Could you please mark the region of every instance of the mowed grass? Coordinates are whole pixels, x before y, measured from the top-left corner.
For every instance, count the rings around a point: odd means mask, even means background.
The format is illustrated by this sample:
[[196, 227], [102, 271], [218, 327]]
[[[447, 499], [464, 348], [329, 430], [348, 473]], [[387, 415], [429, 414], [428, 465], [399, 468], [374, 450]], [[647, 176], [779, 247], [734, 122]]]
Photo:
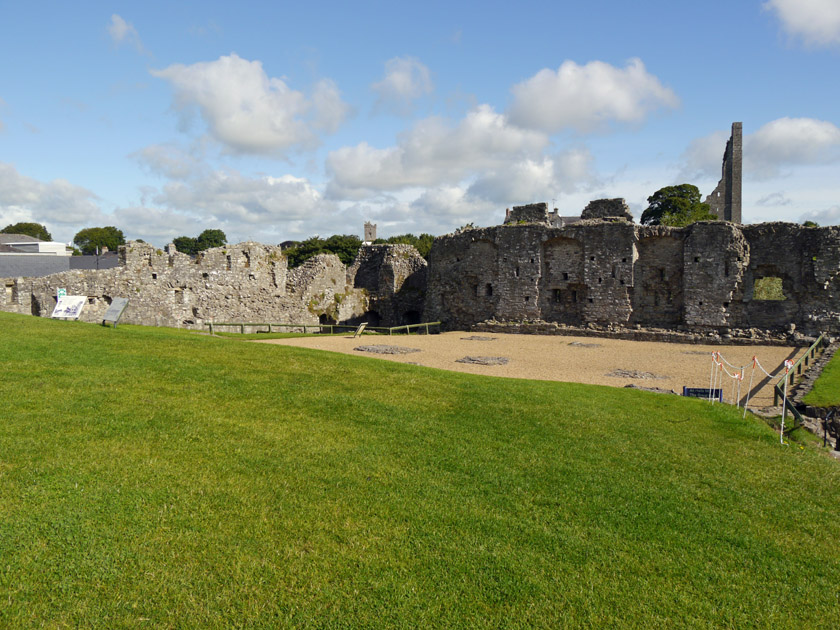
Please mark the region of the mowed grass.
[[840, 482], [837, 463], [813, 449], [782, 445], [767, 426], [728, 407], [699, 400], [592, 386], [471, 376], [364, 358], [200, 336], [181, 331], [124, 326], [115, 329], [0, 313], [0, 628], [240, 627], [423, 628], [623, 627], [836, 628], [840, 607]]
[[817, 407], [825, 407], [840, 406], [840, 353], [835, 353], [815, 382], [812, 389], [807, 395], [803, 397], [803, 402], [809, 405]]

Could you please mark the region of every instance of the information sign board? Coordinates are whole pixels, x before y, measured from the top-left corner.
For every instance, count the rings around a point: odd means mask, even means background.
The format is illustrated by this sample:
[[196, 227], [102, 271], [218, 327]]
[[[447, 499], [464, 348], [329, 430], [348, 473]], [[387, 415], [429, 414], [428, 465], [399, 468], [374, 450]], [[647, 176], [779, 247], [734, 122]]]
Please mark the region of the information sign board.
[[683, 387], [683, 396], [705, 399], [716, 399], [722, 402], [723, 400], [723, 389], [695, 388]]
[[65, 296], [58, 299], [51, 318], [78, 319], [87, 300], [87, 296]]
[[106, 325], [110, 322], [115, 328], [129, 302], [128, 298], [117, 297], [113, 299], [103, 317], [102, 325]]

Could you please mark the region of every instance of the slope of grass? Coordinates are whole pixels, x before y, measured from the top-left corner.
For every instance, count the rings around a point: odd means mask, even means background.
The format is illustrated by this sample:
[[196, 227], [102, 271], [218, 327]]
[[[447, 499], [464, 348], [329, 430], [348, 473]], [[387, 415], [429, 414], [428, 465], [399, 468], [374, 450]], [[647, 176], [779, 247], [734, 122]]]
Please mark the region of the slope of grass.
[[816, 407], [825, 407], [840, 406], [840, 353], [835, 353], [815, 382], [812, 389], [803, 399], [803, 403]]
[[724, 406], [689, 399], [593, 386], [479, 377], [361, 358], [193, 335], [180, 331], [124, 326], [113, 328], [0, 314], [0, 627], [443, 627], [815, 627], [836, 628], [840, 590], [840, 487], [837, 464], [809, 449], [782, 447], [768, 427]]

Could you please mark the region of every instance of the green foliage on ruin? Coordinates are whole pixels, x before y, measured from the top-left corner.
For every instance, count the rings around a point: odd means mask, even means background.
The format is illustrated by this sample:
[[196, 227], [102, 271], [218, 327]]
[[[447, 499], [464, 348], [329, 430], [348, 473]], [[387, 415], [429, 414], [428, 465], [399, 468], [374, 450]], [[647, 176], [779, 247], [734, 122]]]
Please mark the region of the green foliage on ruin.
[[190, 255], [195, 255], [207, 249], [224, 246], [227, 242], [227, 238], [224, 232], [219, 229], [206, 229], [195, 238], [186, 236], [177, 237], [172, 241], [178, 251]]
[[20, 223], [11, 224], [0, 230], [0, 233], [7, 234], [15, 234], [26, 235], [44, 241], [52, 241], [53, 239], [45, 225], [32, 222], [18, 222]]
[[114, 226], [106, 226], [104, 227], [95, 227], [82, 229], [74, 236], [73, 242], [83, 254], [88, 255], [96, 254], [97, 252], [101, 253], [106, 246], [110, 251], [116, 251], [120, 245], [125, 244], [125, 239], [122, 231]]
[[460, 374], [367, 358], [235, 341], [182, 331], [121, 325], [115, 328], [0, 313], [0, 405], [4, 408], [0, 456], [0, 627], [149, 627], [523, 628], [622, 627], [830, 628], [836, 626], [840, 559], [840, 487], [837, 462], [804, 445], [783, 446], [764, 422], [725, 405], [674, 396], [613, 388]]
[[782, 301], [786, 299], [783, 290], [783, 282], [781, 277], [765, 277], [757, 279], [754, 283], [753, 292], [753, 300]]
[[805, 227], [814, 228], [819, 227], [819, 224], [814, 221], [808, 220], [804, 222], [801, 224]]
[[696, 186], [689, 184], [682, 184], [674, 186], [667, 186], [655, 192], [652, 196], [648, 197], [649, 206], [642, 214], [641, 223], [645, 225], [664, 225], [676, 227], [682, 227], [698, 221], [718, 220], [717, 216], [710, 212], [709, 205], [702, 202], [699, 190]]
[[390, 237], [386, 239], [378, 239], [373, 243], [378, 244], [405, 244], [412, 245], [422, 257], [428, 260], [429, 254], [435, 237], [427, 233], [423, 233], [418, 237], [411, 233], [399, 235]]
[[289, 268], [293, 268], [302, 264], [307, 260], [319, 254], [328, 253], [337, 255], [343, 264], [348, 265], [354, 261], [362, 244], [361, 240], [355, 235], [333, 235], [326, 239], [316, 236], [301, 242], [285, 250]]

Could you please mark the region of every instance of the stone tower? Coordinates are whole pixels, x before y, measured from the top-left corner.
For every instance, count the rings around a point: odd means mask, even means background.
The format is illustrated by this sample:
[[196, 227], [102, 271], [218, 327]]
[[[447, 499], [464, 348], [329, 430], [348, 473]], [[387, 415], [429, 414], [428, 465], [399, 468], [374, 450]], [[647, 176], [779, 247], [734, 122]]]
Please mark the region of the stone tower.
[[364, 237], [363, 242], [366, 244], [371, 244], [377, 239], [376, 232], [377, 225], [370, 222], [365, 222], [364, 227]]
[[731, 136], [727, 143], [723, 158], [722, 169], [722, 176], [715, 190], [704, 201], [709, 204], [711, 212], [723, 220], [735, 223], [742, 223], [741, 203], [742, 195], [742, 122], [733, 122]]

